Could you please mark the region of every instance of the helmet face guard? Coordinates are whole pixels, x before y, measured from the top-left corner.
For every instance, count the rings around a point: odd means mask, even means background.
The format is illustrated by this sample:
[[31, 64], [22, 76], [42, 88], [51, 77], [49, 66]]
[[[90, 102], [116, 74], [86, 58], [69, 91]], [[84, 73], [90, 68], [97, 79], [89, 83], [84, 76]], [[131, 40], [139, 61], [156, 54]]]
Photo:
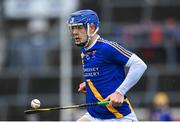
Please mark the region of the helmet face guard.
[[[75, 12], [71, 14], [69, 19], [68, 21], [68, 25], [71, 32], [72, 32], [72, 27], [75, 26], [79, 26], [83, 25], [86, 29], [88, 38], [88, 40], [86, 40], [80, 44], [76, 45], [79, 46], [83, 47], [87, 45], [88, 45], [89, 41], [92, 37], [93, 36], [96, 34], [99, 29], [99, 19], [96, 13], [96, 12], [86, 9], [88, 10], [82, 10]], [[90, 34], [90, 25], [92, 22], [95, 26], [95, 30], [93, 34]]]

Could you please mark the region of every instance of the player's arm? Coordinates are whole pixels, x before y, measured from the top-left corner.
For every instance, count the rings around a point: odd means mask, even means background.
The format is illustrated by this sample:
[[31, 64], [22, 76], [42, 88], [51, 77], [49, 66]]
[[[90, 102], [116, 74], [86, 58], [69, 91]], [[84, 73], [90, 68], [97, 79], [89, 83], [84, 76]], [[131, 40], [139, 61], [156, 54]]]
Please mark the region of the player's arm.
[[128, 61], [126, 65], [128, 68], [129, 66], [129, 70], [125, 79], [121, 85], [117, 88], [115, 92], [109, 95], [105, 100], [106, 102], [106, 100], [110, 100], [110, 105], [115, 107], [118, 106], [123, 103], [124, 99], [124, 96], [130, 89], [132, 87], [137, 83], [143, 74], [147, 67], [146, 65], [137, 55], [133, 54], [132, 55]]
[[110, 44], [110, 46], [106, 47], [106, 55], [107, 58], [112, 60], [113, 62], [118, 64], [119, 65], [123, 65], [127, 67], [129, 67], [128, 73], [127, 73], [126, 77], [121, 85], [117, 88], [115, 92], [109, 95], [105, 100], [110, 100], [110, 105], [115, 106], [119, 106], [124, 100], [124, 96], [130, 88], [134, 86], [138, 81], [143, 74], [147, 67], [145, 63], [135, 54], [127, 50], [120, 45], [116, 43], [112, 43], [114, 44]]
[[112, 63], [116, 63], [118, 65], [122, 65], [126, 67], [129, 67], [129, 69], [125, 79], [122, 84], [118, 87], [116, 91], [122, 94], [123, 95], [125, 95], [128, 90], [136, 84], [141, 77], [145, 71], [147, 67], [147, 65], [135, 54], [129, 51], [117, 43], [110, 43], [107, 47], [106, 45], [106, 50], [105, 52], [106, 58], [112, 60]]
[[132, 54], [125, 66], [128, 67], [129, 67], [129, 69], [125, 79], [122, 84], [118, 87], [116, 91], [120, 93], [121, 95], [125, 95], [130, 89], [131, 88], [137, 83], [147, 68], [147, 66], [136, 54]]

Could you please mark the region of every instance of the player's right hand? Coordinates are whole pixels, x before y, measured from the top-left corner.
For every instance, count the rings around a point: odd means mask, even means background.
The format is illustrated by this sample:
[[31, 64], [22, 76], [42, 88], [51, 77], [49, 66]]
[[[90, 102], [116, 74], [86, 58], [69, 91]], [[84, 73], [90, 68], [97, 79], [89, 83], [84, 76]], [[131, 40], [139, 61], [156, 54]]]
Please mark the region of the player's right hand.
[[120, 92], [115, 91], [115, 92], [111, 94], [103, 100], [106, 101], [110, 101], [109, 104], [111, 106], [116, 107], [120, 106], [123, 102], [124, 100], [124, 96], [119, 93]]
[[79, 87], [78, 92], [82, 92], [82, 93], [86, 94], [86, 84], [87, 83], [83, 82], [79, 84]]

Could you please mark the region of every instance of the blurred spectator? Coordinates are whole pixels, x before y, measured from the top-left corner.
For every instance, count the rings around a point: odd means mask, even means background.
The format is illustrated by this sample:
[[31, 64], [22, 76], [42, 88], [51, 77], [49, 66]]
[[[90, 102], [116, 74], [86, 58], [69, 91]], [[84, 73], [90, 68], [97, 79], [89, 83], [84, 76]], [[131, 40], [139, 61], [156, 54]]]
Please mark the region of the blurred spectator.
[[165, 26], [166, 33], [165, 34], [168, 40], [173, 40], [174, 36], [175, 36], [175, 32], [177, 24], [176, 20], [173, 18], [169, 17], [166, 21]]
[[12, 33], [12, 34], [9, 40], [10, 40], [8, 44], [10, 50], [9, 51], [9, 62], [7, 63], [9, 67], [16, 67], [26, 69], [24, 68], [30, 69], [43, 70], [48, 67], [48, 62], [47, 58], [48, 54], [48, 50], [52, 41], [49, 41], [48, 34], [49, 24], [47, 20], [38, 20], [34, 19], [36, 20], [30, 20], [26, 26], [27, 26], [27, 28], [23, 28], [11, 29]]
[[149, 37], [152, 44], [157, 45], [161, 44], [163, 39], [162, 27], [161, 26], [159, 23], [152, 22], [149, 29], [150, 32], [148, 33], [150, 34]]
[[166, 21], [166, 26], [165, 24], [166, 30], [166, 35], [168, 40], [171, 41], [171, 40], [178, 43], [179, 45], [180, 43], [180, 27], [177, 23], [177, 21], [173, 18], [169, 17]]
[[155, 121], [172, 121], [172, 117], [171, 113], [169, 109], [169, 99], [166, 93], [162, 92], [157, 93], [154, 97], [153, 101], [154, 107], [152, 113], [152, 120]]
[[28, 24], [28, 28], [31, 35], [30, 41], [31, 39], [31, 45], [29, 45], [30, 50], [29, 51], [28, 57], [25, 58], [29, 60], [26, 60], [26, 61], [31, 67], [35, 67], [39, 69], [43, 70], [43, 68], [47, 67], [48, 61], [47, 63], [48, 46], [50, 46], [50, 41], [48, 39], [47, 32], [49, 28], [49, 24], [47, 20], [39, 18], [35, 18], [37, 19], [32, 19]]
[[123, 28], [123, 35], [122, 39], [128, 43], [131, 43], [134, 39], [134, 35], [132, 31], [131, 25], [127, 25], [127, 26]]
[[175, 37], [175, 43], [176, 41], [179, 45], [180, 43], [180, 26], [176, 26]]

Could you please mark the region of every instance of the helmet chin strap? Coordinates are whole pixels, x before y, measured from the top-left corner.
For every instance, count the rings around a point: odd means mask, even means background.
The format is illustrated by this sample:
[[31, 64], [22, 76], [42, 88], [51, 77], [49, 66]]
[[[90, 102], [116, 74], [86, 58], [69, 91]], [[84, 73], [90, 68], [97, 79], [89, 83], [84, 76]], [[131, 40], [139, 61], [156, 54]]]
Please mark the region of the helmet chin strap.
[[87, 27], [87, 36], [88, 38], [86, 42], [85, 40], [86, 44], [85, 43], [84, 47], [87, 47], [90, 41], [95, 34], [96, 34], [99, 29], [99, 27], [97, 27], [95, 31], [93, 32], [95, 33], [90, 34], [90, 26], [88, 22]]

